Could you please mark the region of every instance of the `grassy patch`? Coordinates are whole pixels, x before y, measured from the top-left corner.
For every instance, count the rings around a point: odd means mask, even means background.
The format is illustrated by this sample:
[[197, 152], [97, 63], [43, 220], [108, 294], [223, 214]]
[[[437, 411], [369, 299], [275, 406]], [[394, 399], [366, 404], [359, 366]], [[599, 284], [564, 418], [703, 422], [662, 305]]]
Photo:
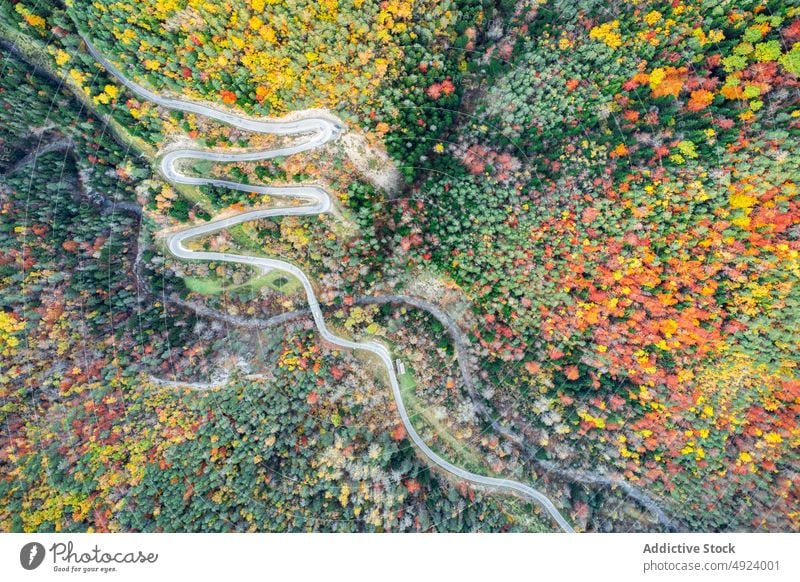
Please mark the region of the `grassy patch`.
[[215, 295], [220, 293], [223, 289], [221, 280], [212, 278], [185, 277], [184, 281], [187, 287], [190, 291], [204, 295]]
[[398, 376], [398, 380], [400, 387], [401, 391], [404, 395], [408, 391], [412, 391], [416, 389], [417, 384], [412, 374], [407, 372]]
[[269, 272], [251, 279], [245, 283], [238, 285], [226, 285], [222, 279], [211, 277], [207, 278], [189, 277], [184, 278], [185, 284], [190, 291], [204, 295], [217, 295], [225, 291], [235, 291], [248, 289], [256, 290], [266, 286], [275, 291], [290, 295], [303, 288], [298, 280], [282, 271], [276, 270], [270, 270]]
[[263, 275], [254, 279], [247, 284], [254, 288], [259, 288], [265, 285], [276, 291], [289, 295], [298, 292], [302, 287], [301, 283], [295, 278], [282, 271], [276, 270], [271, 270]]

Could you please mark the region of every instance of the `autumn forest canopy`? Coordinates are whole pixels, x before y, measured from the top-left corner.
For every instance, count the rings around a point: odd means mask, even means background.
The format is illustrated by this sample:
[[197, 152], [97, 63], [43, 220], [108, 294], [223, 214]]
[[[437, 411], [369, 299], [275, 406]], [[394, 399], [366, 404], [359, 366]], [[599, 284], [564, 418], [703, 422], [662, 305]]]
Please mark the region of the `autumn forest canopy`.
[[286, 146], [290, 138], [246, 132], [191, 113], [167, 110], [135, 95], [102, 68], [87, 50], [84, 37], [129, 77], [152, 90], [256, 117], [292, 116], [309, 109], [339, 118], [348, 128], [341, 138], [313, 151], [257, 162], [186, 161], [182, 172], [245, 184], [321, 184], [336, 198], [331, 214], [258, 219], [191, 241], [192, 249], [285, 258], [309, 274], [332, 329], [357, 341], [380, 341], [405, 365], [399, 382], [415, 428], [437, 454], [478, 474], [515, 478], [544, 492], [579, 531], [797, 531], [800, 526], [800, 193], [800, 8], [775, 0], [383, 0], [68, 0], [53, 2], [9, 0], [0, 11], [0, 335], [0, 531], [551, 531], [552, 523], [535, 503], [467, 484], [435, 468], [410, 442], [380, 367], [369, 356], [327, 344], [316, 333], [300, 283], [289, 275], [220, 262], [181, 261], [167, 252], [163, 233], [234, 212], [286, 203], [264, 193], [168, 183], [157, 169], [162, 154], [181, 145], [223, 151]]

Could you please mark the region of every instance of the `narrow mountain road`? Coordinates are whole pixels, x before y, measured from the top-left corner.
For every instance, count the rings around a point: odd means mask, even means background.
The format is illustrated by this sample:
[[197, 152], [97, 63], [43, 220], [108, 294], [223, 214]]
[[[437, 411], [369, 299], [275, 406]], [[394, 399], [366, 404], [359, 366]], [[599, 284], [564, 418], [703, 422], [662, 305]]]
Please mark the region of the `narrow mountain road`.
[[319, 147], [339, 136], [345, 128], [338, 120], [321, 116], [309, 117], [288, 121], [254, 119], [198, 103], [160, 96], [128, 79], [84, 38], [88, 50], [108, 71], [136, 95], [165, 108], [202, 115], [241, 129], [257, 133], [287, 136], [309, 136], [304, 140], [279, 149], [260, 151], [223, 152], [199, 149], [181, 149], [170, 152], [161, 159], [160, 170], [169, 182], [199, 186], [211, 185], [305, 202], [300, 205], [246, 211], [168, 234], [167, 241], [168, 250], [178, 258], [189, 260], [219, 261], [251, 265], [258, 269], [276, 269], [288, 273], [300, 281], [305, 291], [312, 317], [322, 338], [330, 343], [347, 349], [368, 351], [378, 357], [385, 367], [398, 411], [409, 437], [418, 449], [435, 464], [458, 478], [489, 488], [516, 493], [538, 503], [565, 533], [574, 531], [549, 498], [538, 490], [515, 480], [482, 476], [463, 469], [442, 458], [427, 445], [414, 428], [403, 401], [392, 357], [386, 346], [376, 342], [356, 342], [335, 334], [328, 329], [311, 282], [304, 272], [293, 264], [282, 260], [229, 253], [194, 251], [184, 245], [189, 240], [246, 222], [268, 217], [287, 216], [312, 216], [330, 212], [332, 207], [330, 195], [321, 187], [310, 185], [287, 187], [253, 186], [226, 180], [187, 176], [176, 169], [176, 162], [189, 159], [223, 162], [256, 161], [291, 155]]

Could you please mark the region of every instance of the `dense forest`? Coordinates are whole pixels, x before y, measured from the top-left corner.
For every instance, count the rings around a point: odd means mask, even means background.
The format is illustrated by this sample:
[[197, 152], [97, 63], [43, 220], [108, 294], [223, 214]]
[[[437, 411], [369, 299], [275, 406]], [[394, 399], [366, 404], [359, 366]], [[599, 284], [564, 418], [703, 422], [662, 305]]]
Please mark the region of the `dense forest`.
[[[498, 410], [514, 410], [534, 434], [545, 431], [549, 449], [567, 448], [576, 463], [589, 467], [603, 457], [635, 483], [657, 492], [685, 514], [686, 523], [698, 529], [797, 528], [798, 483], [798, 268], [798, 66], [800, 27], [797, 11], [775, 2], [648, 3], [646, 9], [628, 4], [611, 13], [585, 2], [551, 11], [543, 6], [514, 45], [513, 64], [473, 107], [482, 124], [466, 123], [435, 164], [444, 170], [420, 186], [420, 193], [437, 203], [408, 208], [415, 213], [407, 234], [414, 259], [450, 275], [480, 307], [476, 335], [485, 351], [484, 369], [491, 384], [504, 377], [506, 386], [493, 395]], [[542, 412], [566, 419], [553, 433]]]
[[[140, 230], [137, 194], [151, 196], [149, 167], [110, 133], [108, 126], [87, 112], [71, 96], [15, 58], [3, 70], [0, 105], [7, 156], [3, 161], [1, 198], [4, 215], [2, 234], [2, 414], [3, 434], [0, 526], [7, 531], [293, 531], [512, 530], [520, 527], [512, 515], [530, 513], [524, 506], [505, 509], [479, 493], [446, 484], [416, 459], [390, 409], [388, 396], [355, 358], [322, 349], [308, 331], [271, 334], [278, 342], [258, 354], [274, 366], [266, 382], [241, 377], [224, 390], [199, 393], [159, 386], [148, 375], [191, 371], [193, 361], [212, 357], [230, 337], [201, 326], [191, 313], [170, 310], [159, 299], [162, 276], [136, 266]], [[543, 527], [525, 517], [523, 528]]]

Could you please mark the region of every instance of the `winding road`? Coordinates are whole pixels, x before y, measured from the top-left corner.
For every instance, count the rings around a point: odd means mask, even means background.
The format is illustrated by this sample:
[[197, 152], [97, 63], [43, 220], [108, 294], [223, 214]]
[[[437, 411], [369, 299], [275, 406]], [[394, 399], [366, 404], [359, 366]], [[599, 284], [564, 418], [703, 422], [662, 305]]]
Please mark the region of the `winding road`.
[[282, 260], [227, 253], [194, 251], [184, 246], [188, 240], [246, 222], [263, 218], [292, 215], [311, 216], [331, 212], [332, 205], [330, 195], [321, 187], [310, 185], [291, 187], [254, 186], [226, 180], [188, 176], [178, 170], [175, 163], [181, 160], [205, 160], [219, 162], [256, 161], [291, 155], [319, 147], [336, 138], [343, 132], [345, 126], [333, 117], [314, 116], [288, 121], [253, 119], [199, 103], [160, 96], [127, 78], [84, 38], [87, 48], [96, 60], [133, 93], [164, 108], [201, 115], [250, 132], [284, 136], [309, 136], [306, 140], [275, 150], [224, 152], [199, 149], [180, 149], [169, 152], [161, 159], [160, 170], [167, 180], [174, 183], [198, 186], [211, 185], [305, 202], [300, 205], [245, 211], [169, 234], [166, 241], [169, 251], [176, 257], [188, 260], [219, 261], [250, 265], [260, 270], [276, 269], [290, 274], [302, 283], [313, 319], [323, 339], [332, 344], [345, 348], [370, 352], [381, 360], [386, 369], [396, 406], [408, 435], [417, 448], [432, 462], [455, 477], [489, 488], [518, 494], [539, 504], [565, 533], [574, 531], [549, 498], [539, 491], [518, 481], [475, 474], [453, 464], [441, 457], [428, 446], [414, 428], [403, 401], [391, 354], [385, 346], [376, 342], [356, 342], [335, 334], [328, 329], [311, 282], [304, 272], [293, 264]]

